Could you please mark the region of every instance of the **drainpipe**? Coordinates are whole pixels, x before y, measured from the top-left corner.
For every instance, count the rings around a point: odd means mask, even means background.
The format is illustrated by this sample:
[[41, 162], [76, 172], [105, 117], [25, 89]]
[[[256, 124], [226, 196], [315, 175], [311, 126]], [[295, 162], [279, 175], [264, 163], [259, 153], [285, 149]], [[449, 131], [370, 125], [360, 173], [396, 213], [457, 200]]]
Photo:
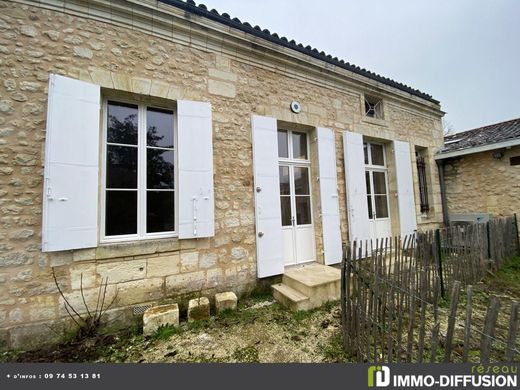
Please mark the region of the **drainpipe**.
[[449, 218], [447, 202], [446, 193], [445, 180], [444, 176], [445, 170], [444, 171], [445, 165], [445, 160], [436, 160], [437, 165], [439, 174], [439, 178], [441, 194], [442, 209], [443, 215], [443, 222], [445, 226], [449, 226], [450, 223]]

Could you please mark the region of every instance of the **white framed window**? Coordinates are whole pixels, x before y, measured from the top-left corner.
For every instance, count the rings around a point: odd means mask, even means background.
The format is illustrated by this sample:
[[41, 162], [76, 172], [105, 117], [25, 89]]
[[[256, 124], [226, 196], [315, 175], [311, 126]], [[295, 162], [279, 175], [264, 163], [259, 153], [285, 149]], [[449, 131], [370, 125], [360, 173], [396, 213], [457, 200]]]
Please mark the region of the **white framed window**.
[[177, 139], [174, 108], [170, 107], [163, 107], [130, 100], [105, 98], [103, 104], [102, 167], [100, 242], [123, 241], [172, 237], [177, 237], [177, 149]]
[[385, 145], [383, 144], [371, 142], [364, 142], [363, 146], [364, 148], [365, 176], [367, 192], [368, 217], [372, 220], [381, 219], [388, 219], [390, 216], [388, 189], [388, 175], [386, 158]]
[[299, 131], [278, 129], [278, 148], [279, 164], [280, 196], [282, 223], [282, 227], [293, 226], [312, 225], [311, 182], [310, 179], [309, 138], [307, 133]]

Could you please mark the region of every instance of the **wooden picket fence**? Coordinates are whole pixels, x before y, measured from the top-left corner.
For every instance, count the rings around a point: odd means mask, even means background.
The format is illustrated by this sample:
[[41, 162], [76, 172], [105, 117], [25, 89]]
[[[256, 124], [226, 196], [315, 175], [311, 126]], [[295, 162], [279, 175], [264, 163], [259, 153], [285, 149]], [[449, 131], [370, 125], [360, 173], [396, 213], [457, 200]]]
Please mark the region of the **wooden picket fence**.
[[[520, 253], [516, 217], [492, 220], [487, 224], [463, 226], [418, 233], [401, 238], [397, 237], [371, 241], [355, 242], [345, 246], [345, 254], [342, 266], [342, 294], [341, 298], [344, 344], [346, 352], [360, 362], [422, 362], [511, 361], [520, 359], [520, 346], [517, 337], [519, 318], [519, 302], [512, 302], [510, 310], [500, 312], [500, 303], [497, 297], [491, 297], [485, 316], [474, 310], [472, 285], [481, 280], [488, 270], [496, 270], [509, 258]], [[458, 311], [461, 294], [461, 286], [465, 286], [465, 314]]]

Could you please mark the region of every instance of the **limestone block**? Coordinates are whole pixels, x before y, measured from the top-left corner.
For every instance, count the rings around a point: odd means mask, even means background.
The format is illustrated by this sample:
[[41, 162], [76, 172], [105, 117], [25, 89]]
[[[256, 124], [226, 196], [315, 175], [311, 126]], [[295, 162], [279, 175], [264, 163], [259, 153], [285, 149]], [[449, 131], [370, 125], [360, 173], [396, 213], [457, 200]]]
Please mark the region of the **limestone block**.
[[182, 274], [174, 275], [166, 277], [166, 293], [180, 293], [200, 290], [204, 285], [206, 281], [206, 276], [204, 271], [199, 271]]
[[209, 68], [209, 76], [212, 78], [218, 79], [226, 81], [235, 82], [237, 81], [237, 77], [235, 74], [228, 72]]
[[150, 335], [156, 332], [158, 328], [162, 326], [168, 325], [179, 326], [179, 308], [177, 303], [152, 307], [148, 309], [144, 312], [143, 319], [143, 335]]
[[199, 256], [198, 252], [184, 252], [186, 253], [181, 253], [180, 259], [181, 263], [181, 272], [189, 272], [194, 271], [197, 269], [198, 265]]
[[146, 279], [117, 284], [118, 294], [116, 302], [118, 306], [130, 305], [153, 301], [163, 297], [163, 288], [164, 282], [163, 278], [149, 278], [151, 279]]
[[210, 315], [210, 305], [208, 297], [201, 297], [199, 298], [189, 300], [188, 311], [188, 322], [190, 322], [209, 319]]
[[150, 95], [164, 98], [168, 98], [168, 94], [170, 85], [167, 83], [155, 80], [153, 80], [152, 83], [151, 88]]
[[70, 267], [70, 274], [71, 288], [74, 290], [82, 288], [95, 288], [97, 280], [96, 265], [94, 264], [78, 264]]
[[108, 283], [117, 283], [135, 280], [142, 279], [146, 276], [146, 260], [117, 261], [106, 263], [102, 263], [97, 266], [97, 272], [103, 279], [108, 278]]
[[150, 258], [147, 261], [147, 277], [159, 277], [173, 275], [179, 273], [179, 262], [180, 262], [178, 254], [174, 254], [170, 256], [162, 256]]
[[97, 68], [91, 68], [90, 71], [90, 75], [93, 82], [103, 87], [110, 88], [114, 88], [112, 79], [111, 74], [110, 72], [103, 69]]
[[150, 94], [151, 84], [151, 80], [149, 79], [137, 77], [133, 77], [131, 83], [132, 88], [132, 92], [140, 94], [148, 95]]
[[215, 298], [216, 312], [218, 313], [224, 310], [236, 310], [237, 306], [237, 297], [235, 293], [233, 292], [225, 292], [221, 293], [216, 293]]
[[208, 92], [211, 94], [222, 96], [230, 98], [234, 98], [236, 95], [236, 89], [234, 84], [222, 81], [209, 79], [208, 84]]
[[126, 91], [131, 91], [131, 85], [130, 78], [128, 75], [121, 73], [111, 73], [111, 75], [115, 89]]

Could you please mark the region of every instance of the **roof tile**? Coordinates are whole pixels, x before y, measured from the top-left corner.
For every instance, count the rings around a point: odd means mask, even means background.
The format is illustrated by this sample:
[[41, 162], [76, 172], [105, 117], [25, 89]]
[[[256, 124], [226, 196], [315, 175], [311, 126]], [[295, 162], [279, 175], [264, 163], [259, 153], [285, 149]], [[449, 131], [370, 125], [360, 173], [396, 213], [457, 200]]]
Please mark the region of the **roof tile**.
[[497, 143], [520, 138], [520, 118], [510, 120], [462, 132], [447, 136], [444, 138], [445, 144], [440, 153], [446, 153], [481, 146]]

